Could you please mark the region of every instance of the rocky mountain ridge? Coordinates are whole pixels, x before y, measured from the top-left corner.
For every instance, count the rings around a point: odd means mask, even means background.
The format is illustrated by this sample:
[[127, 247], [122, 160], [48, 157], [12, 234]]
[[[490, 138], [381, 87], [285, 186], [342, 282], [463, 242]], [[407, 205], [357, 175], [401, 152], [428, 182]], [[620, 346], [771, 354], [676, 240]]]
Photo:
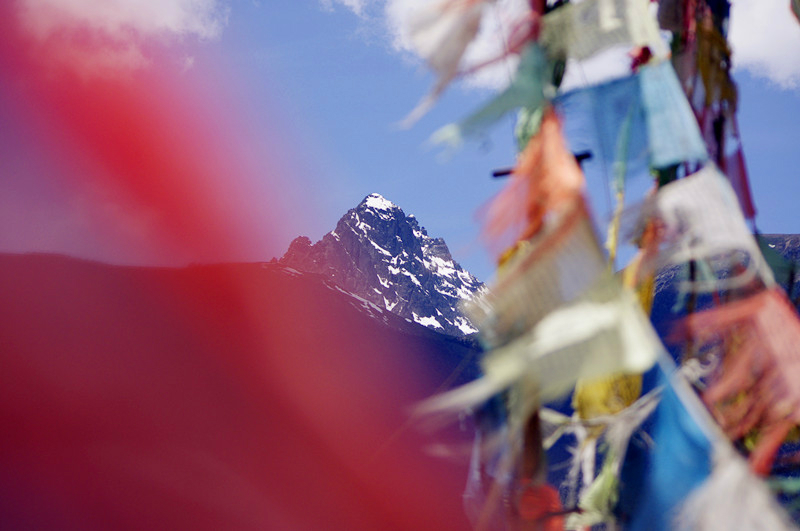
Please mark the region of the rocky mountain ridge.
[[335, 229], [313, 244], [308, 237], [300, 236], [293, 241], [279, 263], [305, 272], [318, 273], [328, 278], [344, 289], [396, 314], [441, 332], [456, 336], [469, 335], [477, 331], [459, 308], [460, 304], [485, 288], [481, 282], [454, 261], [443, 238], [431, 238], [413, 215], [406, 215], [401, 208], [378, 194], [373, 193], [364, 198], [355, 208], [349, 210], [338, 222]]

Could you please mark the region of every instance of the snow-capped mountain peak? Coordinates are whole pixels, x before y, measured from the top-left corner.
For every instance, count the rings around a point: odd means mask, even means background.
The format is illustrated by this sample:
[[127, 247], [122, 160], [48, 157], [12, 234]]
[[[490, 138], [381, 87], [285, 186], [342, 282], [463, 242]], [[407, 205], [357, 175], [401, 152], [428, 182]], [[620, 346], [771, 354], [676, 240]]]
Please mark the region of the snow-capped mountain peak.
[[483, 289], [483, 284], [454, 261], [443, 239], [430, 237], [414, 216], [405, 214], [402, 209], [379, 194], [370, 194], [340, 219], [335, 229], [314, 244], [305, 236], [294, 240], [280, 262], [298, 269], [325, 275], [343, 288], [392, 312], [429, 327], [453, 335], [466, 335], [477, 331], [459, 309], [459, 304]]
[[381, 195], [376, 193], [372, 193], [365, 198], [363, 202], [367, 207], [377, 210], [382, 210], [391, 211], [399, 208], [392, 202], [387, 200]]

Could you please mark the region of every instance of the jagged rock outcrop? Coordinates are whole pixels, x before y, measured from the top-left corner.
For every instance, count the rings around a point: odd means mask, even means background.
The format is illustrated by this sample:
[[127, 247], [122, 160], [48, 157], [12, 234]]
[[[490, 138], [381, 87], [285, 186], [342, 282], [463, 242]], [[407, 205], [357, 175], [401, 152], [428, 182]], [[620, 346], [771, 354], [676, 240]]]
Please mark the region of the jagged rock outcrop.
[[295, 239], [279, 262], [299, 270], [321, 274], [329, 278], [344, 289], [408, 319], [449, 334], [458, 336], [470, 334], [477, 331], [459, 309], [459, 304], [484, 288], [482, 283], [454, 261], [443, 239], [430, 237], [414, 216], [405, 214], [401, 208], [377, 194], [371, 194], [339, 220], [335, 229], [313, 244], [308, 237], [302, 236]]

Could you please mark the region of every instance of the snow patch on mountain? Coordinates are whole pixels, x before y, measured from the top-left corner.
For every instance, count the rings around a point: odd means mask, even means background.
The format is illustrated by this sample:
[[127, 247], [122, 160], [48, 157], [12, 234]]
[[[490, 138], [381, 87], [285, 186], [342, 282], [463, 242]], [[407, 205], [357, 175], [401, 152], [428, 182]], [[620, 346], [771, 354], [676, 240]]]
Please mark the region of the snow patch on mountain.
[[343, 289], [381, 308], [439, 331], [456, 336], [469, 335], [477, 331], [467, 317], [461, 313], [460, 304], [486, 289], [482, 283], [458, 264], [452, 257], [443, 239], [430, 237], [414, 216], [405, 214], [401, 208], [378, 194], [370, 194], [356, 207], [348, 211], [338, 222], [336, 228], [314, 244], [305, 236], [297, 237], [279, 263], [300, 270], [324, 275]]
[[432, 316], [425, 317], [421, 317], [416, 314], [412, 312], [414, 320], [418, 323], [431, 328], [437, 328], [442, 329], [442, 326], [436, 318]]
[[385, 199], [380, 194], [374, 193], [366, 197], [364, 201], [367, 207], [371, 208], [378, 211], [386, 211], [399, 210], [399, 208], [390, 201]]

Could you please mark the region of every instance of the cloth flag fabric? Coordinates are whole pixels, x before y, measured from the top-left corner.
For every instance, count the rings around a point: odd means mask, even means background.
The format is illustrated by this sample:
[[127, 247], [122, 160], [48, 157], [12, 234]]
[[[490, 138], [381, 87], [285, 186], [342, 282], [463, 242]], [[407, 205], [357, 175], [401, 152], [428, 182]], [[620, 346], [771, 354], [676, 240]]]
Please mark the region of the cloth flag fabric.
[[546, 218], [574, 208], [582, 201], [585, 184], [584, 177], [574, 157], [567, 149], [561, 130], [560, 121], [552, 107], [548, 107], [544, 113], [538, 133], [531, 138], [512, 172], [510, 182], [490, 204], [487, 212], [485, 233], [490, 240], [508, 245], [518, 241], [530, 239], [542, 230]]
[[489, 352], [483, 362], [484, 376], [475, 381], [430, 399], [421, 405], [420, 412], [457, 411], [476, 406], [520, 381], [535, 381], [536, 399], [544, 402], [558, 398], [569, 392], [579, 379], [597, 378], [618, 373], [639, 373], [651, 368], [661, 347], [657, 336], [634, 296], [610, 277], [602, 278], [586, 293], [574, 301], [550, 312], [530, 331], [510, 343]]
[[651, 167], [656, 168], [663, 168], [687, 161], [705, 161], [708, 156], [696, 121], [672, 67], [667, 61], [657, 65], [642, 67], [640, 71], [640, 83], [649, 141]]
[[580, 202], [574, 210], [553, 219], [537, 237], [520, 245], [516, 254], [504, 267], [501, 275], [489, 291], [465, 305], [464, 309], [473, 324], [481, 330], [481, 338], [487, 347], [500, 346], [530, 329], [550, 312], [564, 303], [573, 301], [592, 285], [606, 267], [605, 259], [585, 209]]
[[[520, 521], [522, 502], [499, 494], [523, 477], [534, 507], [549, 506], [554, 490], [542, 482], [542, 452], [567, 432], [576, 439], [567, 480], [566, 510], [548, 523], [572, 529], [606, 523], [629, 529], [788, 529], [792, 526], [758, 475], [768, 475], [790, 432], [800, 424], [800, 395], [790, 385], [800, 379], [800, 319], [776, 282], [745, 220], [756, 216], [735, 118], [738, 94], [730, 75], [731, 51], [725, 36], [730, 5], [726, 0], [660, 0], [657, 19], [648, 0], [586, 0], [582, 2], [533, 2], [506, 54], [522, 51], [519, 67], [510, 86], [473, 115], [434, 134], [434, 140], [454, 144], [476, 134], [513, 109], [520, 109], [516, 132], [520, 153], [508, 186], [488, 208], [486, 234], [497, 247], [509, 250], [501, 256], [496, 285], [465, 308], [488, 350], [483, 361], [483, 378], [425, 401], [419, 411], [439, 414], [471, 409], [491, 400], [502, 401], [506, 415], [492, 489], [480, 498], [490, 510], [481, 512], [479, 527], [497, 517], [513, 528], [542, 521]], [[689, 274], [679, 288], [692, 294], [686, 307], [689, 314], [675, 335], [692, 355], [679, 371], [666, 362], [662, 345], [629, 288], [640, 290], [643, 302], [651, 301], [655, 273], [664, 267], [688, 264]], [[589, 218], [582, 174], [562, 138], [559, 119], [551, 105], [562, 115], [582, 114], [584, 122], [567, 136], [573, 152], [590, 151], [613, 182], [618, 205], [608, 228], [608, 257], [603, 253]], [[555, 96], [564, 71], [582, 62], [587, 64], [628, 45], [630, 69], [616, 71], [617, 79]], [[625, 275], [625, 288], [608, 274], [608, 263], [614, 264], [621, 222], [640, 250]], [[639, 206], [623, 210], [630, 178], [656, 175], [657, 186]], [[573, 392], [572, 416], [541, 406]], [[636, 400], [646, 385], [642, 374], [660, 357], [662, 364], [652, 373], [657, 389]], [[793, 284], [795, 270], [784, 263], [777, 267], [781, 283]], [[672, 32], [670, 54], [657, 26]], [[749, 452], [750, 468], [729, 442]], [[514, 510], [500, 515], [501, 500]], [[696, 307], [713, 305], [711, 309], [695, 314]], [[640, 431], [644, 421], [652, 439]], [[452, 46], [464, 52], [456, 37]], [[790, 5], [798, 15], [797, 0]]]
[[554, 67], [545, 50], [538, 43], [530, 43], [522, 51], [518, 68], [510, 85], [481, 108], [458, 123], [448, 125], [435, 132], [431, 139], [435, 143], [457, 147], [462, 143], [464, 138], [474, 136], [507, 114], [521, 107], [532, 109], [539, 108], [556, 93], [551, 85]]
[[715, 291], [743, 286], [758, 277], [767, 285], [772, 285], [774, 281], [772, 274], [764, 261], [757, 244], [746, 224], [739, 208], [738, 201], [728, 182], [714, 165], [709, 164], [701, 171], [660, 188], [654, 199], [653, 214], [662, 225], [663, 230], [660, 251], [660, 266], [684, 263], [693, 260], [709, 261], [716, 257], [733, 257], [734, 253], [743, 253], [742, 270], [726, 278], [719, 277], [694, 279], [684, 282], [683, 289], [697, 291]]
[[626, 531], [669, 531], [673, 529], [673, 523], [686, 496], [705, 481], [711, 471], [711, 460], [712, 444], [697, 419], [687, 408], [671, 384], [671, 378], [659, 364], [655, 369], [656, 385], [663, 388], [661, 398], [652, 418], [652, 445], [644, 447], [631, 445], [629, 455], [634, 454], [623, 468], [621, 500], [618, 509], [620, 522]]
[[796, 383], [800, 377], [800, 323], [795, 310], [782, 291], [776, 287], [746, 298], [687, 316], [682, 333], [700, 345], [722, 341], [721, 364], [702, 396], [720, 426], [731, 440], [740, 440], [757, 429], [759, 436], [750, 456], [751, 464], [756, 472], [765, 475], [769, 472], [778, 449], [792, 428], [800, 422], [800, 395]]
[[462, 58], [468, 46], [478, 33], [485, 0], [445, 0], [416, 12], [408, 24], [408, 32], [411, 43], [417, 52], [428, 64], [438, 77], [432, 90], [403, 121], [404, 126], [410, 126], [429, 110], [446, 87], [457, 75]]
[[[587, 150], [607, 165], [624, 165], [626, 180], [638, 177], [650, 178], [650, 168], [667, 168], [687, 161], [702, 162], [709, 158], [695, 117], [681, 89], [673, 68], [667, 61], [656, 65], [643, 67], [634, 75], [560, 94], [554, 101], [557, 108], [565, 115], [567, 136], [571, 146], [578, 151]], [[569, 121], [577, 116], [582, 119], [577, 126]], [[620, 160], [620, 154], [624, 154], [624, 160]]]
[[701, 531], [725, 531], [733, 529], [744, 529], [758, 531], [788, 531], [797, 529], [783, 509], [779, 506], [767, 485], [753, 474], [745, 460], [734, 451], [727, 442], [721, 442], [714, 447], [713, 464], [713, 472], [705, 482], [692, 492], [682, 505], [674, 522], [674, 528]]
[[656, 57], [666, 57], [667, 50], [659, 33], [655, 19], [648, 13], [648, 0], [595, 0], [574, 4], [570, 3], [545, 15], [540, 39], [554, 56], [563, 56], [579, 60], [583, 60], [615, 45], [624, 44], [640, 47], [649, 47]]

